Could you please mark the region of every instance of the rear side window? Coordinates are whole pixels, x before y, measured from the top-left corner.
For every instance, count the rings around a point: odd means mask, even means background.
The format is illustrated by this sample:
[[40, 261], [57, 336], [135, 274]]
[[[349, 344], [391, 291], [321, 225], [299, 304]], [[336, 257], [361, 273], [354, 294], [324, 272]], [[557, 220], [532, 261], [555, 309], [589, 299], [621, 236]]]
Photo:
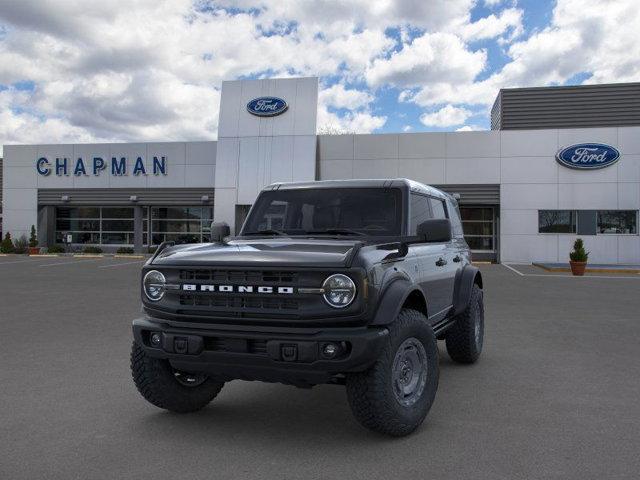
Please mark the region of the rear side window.
[[410, 224], [409, 235], [417, 235], [417, 226], [421, 223], [431, 218], [431, 213], [429, 205], [429, 197], [417, 194], [411, 193], [411, 201]]
[[450, 201], [448, 203], [448, 209], [452, 226], [452, 232], [454, 236], [463, 236], [463, 230], [459, 210], [457, 203], [458, 202]]
[[438, 219], [447, 219], [446, 211], [443, 200], [434, 198], [430, 198], [432, 212], [433, 218]]

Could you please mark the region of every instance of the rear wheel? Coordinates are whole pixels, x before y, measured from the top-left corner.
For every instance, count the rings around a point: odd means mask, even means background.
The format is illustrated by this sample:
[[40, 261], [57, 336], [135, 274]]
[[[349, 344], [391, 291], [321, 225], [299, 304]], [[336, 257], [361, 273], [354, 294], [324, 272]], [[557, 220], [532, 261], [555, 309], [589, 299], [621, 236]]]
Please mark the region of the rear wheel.
[[173, 412], [184, 413], [193, 412], [203, 408], [216, 397], [225, 383], [212, 380], [206, 374], [184, 372], [173, 369], [167, 360], [157, 359], [148, 356], [140, 345], [134, 342], [132, 346], [131, 359], [131, 369], [134, 382], [138, 390], [145, 399], [156, 406]]
[[482, 351], [484, 335], [484, 316], [483, 293], [478, 285], [474, 284], [472, 290], [470, 300], [465, 310], [456, 317], [454, 326], [446, 333], [445, 339], [447, 351], [450, 357], [455, 361], [459, 363], [472, 363], [476, 362]]
[[347, 375], [346, 382], [348, 400], [355, 417], [365, 427], [381, 433], [397, 436], [407, 435], [413, 431], [422, 423], [433, 403], [438, 384], [439, 372], [437, 344], [434, 334], [424, 315], [417, 311], [409, 309], [403, 309], [394, 323], [390, 327], [390, 333], [377, 362], [366, 372]]

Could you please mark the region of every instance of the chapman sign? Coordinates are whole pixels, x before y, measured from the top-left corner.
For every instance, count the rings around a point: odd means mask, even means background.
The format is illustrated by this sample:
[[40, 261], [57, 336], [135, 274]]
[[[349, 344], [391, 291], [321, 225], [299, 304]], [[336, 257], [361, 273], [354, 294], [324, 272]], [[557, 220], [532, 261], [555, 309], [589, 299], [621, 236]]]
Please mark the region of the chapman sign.
[[569, 168], [589, 170], [605, 168], [617, 162], [620, 156], [619, 151], [615, 148], [608, 145], [596, 143], [584, 143], [570, 146], [562, 149], [557, 153], [556, 158], [559, 163]]
[[260, 97], [252, 100], [247, 104], [247, 108], [248, 112], [254, 115], [264, 117], [280, 115], [287, 110], [288, 106], [285, 100], [277, 97]]
[[150, 165], [145, 165], [144, 158], [139, 156], [134, 160], [130, 160], [126, 157], [112, 157], [110, 161], [100, 157], [86, 158], [79, 157], [74, 161], [65, 157], [52, 159], [45, 157], [38, 158], [36, 162], [37, 173], [43, 176], [48, 176], [53, 173], [58, 176], [66, 176], [71, 175], [78, 176], [98, 176], [103, 172], [116, 176], [124, 176], [130, 173], [135, 176], [152, 174], [155, 175], [167, 175], [167, 164], [165, 156], [158, 157], [154, 156]]

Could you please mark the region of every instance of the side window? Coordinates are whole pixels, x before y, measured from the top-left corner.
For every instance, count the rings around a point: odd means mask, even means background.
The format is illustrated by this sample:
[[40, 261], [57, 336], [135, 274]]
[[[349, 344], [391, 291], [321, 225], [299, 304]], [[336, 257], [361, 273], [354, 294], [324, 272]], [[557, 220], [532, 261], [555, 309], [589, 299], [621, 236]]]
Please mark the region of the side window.
[[411, 201], [410, 214], [411, 215], [410, 224], [409, 235], [417, 235], [417, 226], [424, 221], [432, 217], [429, 206], [429, 198], [422, 195], [411, 193], [410, 197]]
[[433, 218], [438, 219], [446, 219], [447, 217], [444, 202], [440, 199], [433, 198], [429, 198], [431, 204], [431, 208], [433, 213]]
[[450, 201], [448, 203], [448, 209], [452, 226], [452, 231], [453, 235], [457, 237], [459, 236], [463, 236], [463, 230], [461, 222], [459, 210], [456, 202]]

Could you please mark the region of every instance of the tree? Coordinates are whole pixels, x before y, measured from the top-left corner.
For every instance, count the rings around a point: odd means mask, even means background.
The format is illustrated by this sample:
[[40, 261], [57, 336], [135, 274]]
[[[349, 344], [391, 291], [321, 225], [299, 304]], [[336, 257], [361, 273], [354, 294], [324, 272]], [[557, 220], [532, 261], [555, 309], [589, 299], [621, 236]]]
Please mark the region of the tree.
[[29, 242], [29, 247], [37, 247], [38, 243], [35, 226], [33, 224], [31, 227]]
[[7, 232], [3, 240], [0, 245], [0, 251], [3, 253], [13, 253], [15, 249], [9, 232]]

